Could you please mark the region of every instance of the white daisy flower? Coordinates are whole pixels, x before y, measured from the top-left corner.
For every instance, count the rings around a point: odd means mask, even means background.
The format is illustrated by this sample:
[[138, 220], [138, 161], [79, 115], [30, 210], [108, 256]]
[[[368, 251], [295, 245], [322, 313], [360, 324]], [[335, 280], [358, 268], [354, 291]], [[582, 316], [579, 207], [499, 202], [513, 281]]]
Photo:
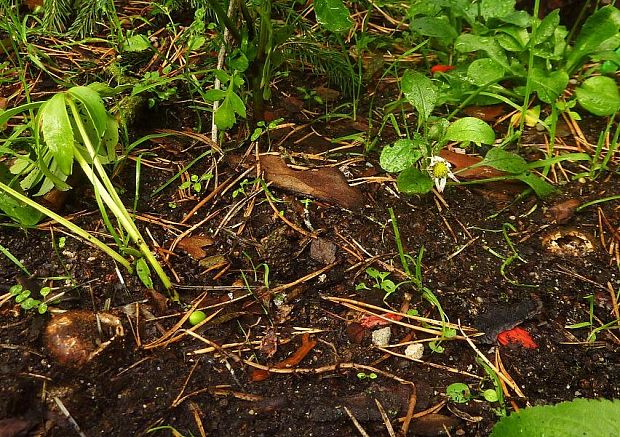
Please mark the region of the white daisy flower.
[[427, 170], [430, 176], [434, 181], [436, 189], [442, 193], [445, 188], [448, 178], [458, 182], [458, 180], [451, 171], [451, 165], [448, 161], [443, 158], [439, 156], [431, 156], [428, 164]]

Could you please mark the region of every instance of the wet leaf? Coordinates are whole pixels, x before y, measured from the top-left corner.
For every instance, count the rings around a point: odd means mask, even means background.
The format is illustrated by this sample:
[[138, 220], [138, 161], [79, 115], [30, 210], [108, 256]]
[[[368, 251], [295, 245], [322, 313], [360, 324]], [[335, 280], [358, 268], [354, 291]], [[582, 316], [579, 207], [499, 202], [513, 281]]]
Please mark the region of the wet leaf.
[[560, 23], [559, 9], [556, 9], [545, 16], [545, 18], [540, 22], [532, 39], [532, 45], [535, 46], [540, 44], [544, 42], [552, 36], [553, 36], [556, 29]]
[[462, 142], [473, 142], [477, 144], [493, 144], [495, 140], [495, 134], [492, 128], [484, 121], [473, 117], [466, 117], [460, 119], [449, 125], [446, 134], [446, 139], [448, 140]]
[[601, 8], [587, 18], [576, 40], [572, 50], [569, 54], [567, 60], [567, 71], [570, 73], [574, 72], [581, 64], [586, 56], [591, 53], [596, 52], [601, 44], [612, 38], [617, 37], [620, 26], [620, 10], [612, 6], [606, 6]]
[[484, 58], [482, 59], [477, 59], [470, 64], [467, 71], [467, 76], [471, 79], [474, 84], [482, 86], [490, 82], [496, 82], [504, 77], [505, 71], [503, 67], [495, 61], [489, 58]]
[[424, 194], [429, 192], [432, 190], [434, 183], [428, 174], [421, 171], [413, 166], [401, 172], [397, 180], [397, 186], [400, 192], [407, 194]]
[[496, 18], [503, 17], [510, 14], [514, 12], [516, 0], [481, 0], [480, 6], [480, 10], [484, 19], [487, 20], [491, 18]]
[[401, 88], [407, 100], [418, 112], [418, 125], [427, 120], [434, 108], [437, 100], [437, 93], [436, 88], [428, 77], [408, 69], [404, 74], [401, 80]]
[[484, 164], [499, 170], [514, 174], [519, 174], [528, 170], [527, 162], [519, 155], [506, 151], [498, 147], [496, 147], [489, 150], [482, 162]]
[[576, 96], [578, 101], [581, 106], [593, 114], [599, 116], [608, 116], [620, 111], [620, 95], [616, 81], [612, 78], [604, 76], [596, 76], [588, 79], [579, 87], [575, 89]]
[[140, 52], [151, 48], [151, 44], [149, 40], [146, 35], [137, 34], [129, 37], [121, 44], [121, 50], [128, 52]]
[[350, 17], [349, 11], [342, 0], [314, 0], [314, 8], [317, 22], [331, 32], [339, 33], [348, 31], [351, 27], [353, 23]]
[[543, 436], [541, 435], [570, 437], [585, 436], [609, 436], [620, 435], [620, 423], [617, 419], [620, 415], [620, 401], [612, 401], [604, 399], [575, 399], [575, 400], [554, 405], [538, 406], [527, 408], [502, 418], [494, 427], [490, 437]]
[[409, 26], [412, 31], [424, 36], [440, 38], [448, 38], [452, 39], [456, 38], [458, 34], [454, 27], [448, 22], [447, 17], [432, 17], [428, 16], [412, 19]]
[[538, 96], [543, 102], [550, 103], [555, 102], [565, 89], [568, 84], [569, 77], [566, 71], [560, 70], [551, 72], [547, 72], [540, 68], [535, 67], [531, 69], [530, 81], [532, 90], [536, 92]]
[[386, 171], [392, 173], [398, 173], [410, 167], [422, 157], [422, 153], [420, 148], [424, 145], [424, 140], [420, 138], [411, 140], [407, 139], [398, 140], [392, 145], [386, 146], [382, 151], [380, 157], [380, 166]]
[[67, 175], [71, 174], [73, 163], [73, 146], [74, 138], [73, 129], [67, 111], [64, 94], [60, 93], [53, 96], [42, 108], [40, 112], [41, 126], [41, 131], [46, 144], [53, 156], [61, 172]]
[[[88, 116], [88, 120], [83, 120], [85, 125], [92, 123], [98, 139], [102, 139], [108, 124], [108, 114], [101, 98], [97, 92], [90, 88], [85, 86], [76, 86], [71, 88], [67, 92], [68, 95], [79, 101]], [[95, 147], [99, 146], [95, 143]]]

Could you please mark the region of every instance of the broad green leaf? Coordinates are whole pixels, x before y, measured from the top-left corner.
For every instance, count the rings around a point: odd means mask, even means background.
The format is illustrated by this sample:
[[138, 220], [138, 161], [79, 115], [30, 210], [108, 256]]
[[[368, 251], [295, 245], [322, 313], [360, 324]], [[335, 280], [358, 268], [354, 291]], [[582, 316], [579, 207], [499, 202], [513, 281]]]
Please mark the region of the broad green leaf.
[[397, 179], [397, 186], [399, 191], [405, 194], [424, 194], [430, 192], [434, 186], [434, 182], [427, 173], [421, 171], [414, 166], [412, 166], [402, 172]]
[[473, 142], [477, 144], [493, 144], [495, 140], [495, 134], [492, 128], [484, 121], [474, 117], [466, 117], [455, 121], [447, 128], [446, 139], [451, 141], [466, 142]]
[[504, 73], [505, 71], [503, 67], [493, 60], [489, 58], [484, 58], [482, 59], [477, 59], [470, 64], [467, 70], [467, 74], [474, 84], [481, 86], [493, 81], [494, 83], [504, 77]]
[[416, 141], [414, 140], [402, 139], [396, 141], [393, 145], [389, 145], [382, 150], [380, 157], [380, 165], [386, 172], [396, 173], [400, 172], [411, 166], [422, 157], [422, 153], [420, 149], [421, 144], [419, 143], [423, 140]]
[[574, 399], [573, 401], [564, 402], [554, 405], [537, 406], [524, 409], [503, 418], [494, 426], [490, 437], [524, 437], [529, 436], [568, 437], [593, 437], [620, 436], [620, 401], [616, 400], [612, 401], [604, 399]]
[[41, 130], [45, 143], [49, 149], [57, 163], [60, 170], [67, 175], [71, 174], [73, 162], [73, 146], [74, 138], [73, 131], [67, 111], [64, 93], [60, 93], [53, 96], [40, 110]]
[[506, 16], [514, 12], [516, 0], [482, 0], [480, 3], [480, 8], [482, 15], [485, 20], [489, 20], [491, 18], [498, 18]]
[[192, 35], [188, 41], [188, 50], [193, 51], [195, 51], [199, 49], [205, 44], [206, 40], [205, 36], [199, 35]]
[[349, 11], [342, 0], [314, 0], [314, 8], [317, 22], [331, 32], [339, 33], [348, 31], [351, 27], [353, 23], [350, 17]]
[[401, 88], [407, 100], [418, 112], [418, 126], [428, 119], [434, 109], [437, 98], [437, 94], [436, 89], [431, 80], [427, 77], [417, 72], [407, 70], [401, 80]]
[[550, 13], [542, 20], [537, 28], [535, 33], [532, 39], [532, 45], [535, 46], [542, 43], [548, 39], [554, 34], [555, 30], [559, 25], [560, 19], [559, 12], [559, 8]]
[[518, 174], [526, 172], [528, 168], [527, 162], [519, 155], [506, 151], [498, 147], [494, 147], [488, 151], [484, 159], [480, 164], [492, 167], [498, 170], [507, 172], [513, 174]]
[[229, 99], [227, 97], [219, 107], [215, 113], [214, 118], [215, 123], [217, 127], [221, 130], [225, 130], [229, 129], [235, 125], [236, 119], [234, 109], [231, 104]]
[[152, 289], [153, 287], [153, 283], [151, 277], [151, 273], [148, 264], [144, 258], [139, 258], [136, 263], [136, 273], [141, 281], [147, 288]]
[[140, 52], [151, 48], [151, 44], [147, 36], [141, 34], [137, 34], [129, 37], [124, 41], [122, 42], [121, 47], [121, 51], [132, 52]]
[[524, 28], [529, 27], [532, 20], [532, 17], [525, 11], [514, 11], [506, 16], [499, 17], [500, 21], [517, 26]]
[[[30, 206], [22, 203], [4, 191], [0, 185], [0, 210], [13, 220], [22, 226], [27, 227], [34, 226], [40, 221], [44, 214], [42, 214]], [[0, 182], [21, 193], [21, 190], [19, 186], [15, 184], [11, 184], [12, 177], [7, 168], [0, 162]]]
[[567, 70], [569, 74], [575, 71], [581, 64], [586, 56], [599, 50], [599, 46], [609, 39], [617, 36], [620, 28], [620, 10], [610, 5], [601, 8], [589, 17], [584, 24], [575, 42], [573, 49], [569, 54], [567, 60]]
[[204, 92], [203, 97], [206, 100], [212, 102], [224, 99], [227, 95], [226, 91], [219, 89], [211, 89]]
[[522, 174], [514, 176], [515, 178], [529, 185], [533, 189], [537, 196], [543, 198], [548, 196], [552, 194], [556, 191], [555, 187], [532, 173], [527, 172]]
[[69, 89], [66, 94], [68, 94], [79, 102], [87, 114], [88, 120], [82, 120], [86, 126], [91, 122], [99, 139], [102, 138], [106, 129], [108, 121], [108, 115], [102, 100], [98, 93], [89, 87], [81, 86], [77, 86]]
[[458, 35], [458, 34], [454, 27], [449, 23], [446, 17], [422, 17], [411, 20], [410, 29], [423, 36], [442, 38], [448, 38], [455, 39]]
[[498, 29], [499, 34], [496, 34], [496, 38], [499, 44], [503, 49], [514, 52], [519, 52], [524, 51], [529, 40], [529, 34], [526, 29], [514, 26], [504, 26]]
[[543, 102], [550, 103], [555, 102], [565, 89], [568, 84], [569, 78], [567, 72], [563, 70], [559, 70], [548, 73], [537, 67], [531, 69], [530, 81], [532, 90], [536, 92], [538, 96]]
[[467, 53], [477, 51], [482, 51], [486, 52], [488, 56], [507, 70], [510, 70], [510, 66], [506, 54], [494, 37], [486, 37], [469, 34], [461, 34], [457, 39], [454, 46], [456, 50], [462, 53]]
[[246, 116], [246, 110], [245, 105], [242, 100], [236, 93], [232, 92], [229, 94], [230, 103], [234, 111], [242, 117], [245, 118]]
[[605, 76], [596, 76], [588, 79], [579, 87], [574, 91], [581, 106], [593, 114], [599, 116], [608, 116], [620, 111], [620, 95], [616, 81], [612, 78]]

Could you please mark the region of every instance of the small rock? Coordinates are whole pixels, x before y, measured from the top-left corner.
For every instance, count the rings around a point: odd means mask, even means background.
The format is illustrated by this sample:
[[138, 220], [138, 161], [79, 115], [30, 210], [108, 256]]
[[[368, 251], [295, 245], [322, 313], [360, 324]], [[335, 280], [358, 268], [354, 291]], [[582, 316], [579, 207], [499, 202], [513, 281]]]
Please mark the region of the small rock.
[[318, 238], [312, 240], [310, 247], [310, 254], [311, 258], [322, 263], [326, 265], [333, 263], [336, 259], [336, 245], [330, 241], [322, 238]]
[[418, 360], [422, 358], [424, 351], [424, 347], [422, 343], [413, 343], [408, 346], [405, 350], [405, 355], [410, 358]]
[[383, 328], [376, 330], [372, 332], [372, 344], [376, 346], [383, 347], [388, 345], [391, 335], [391, 328], [388, 326]]

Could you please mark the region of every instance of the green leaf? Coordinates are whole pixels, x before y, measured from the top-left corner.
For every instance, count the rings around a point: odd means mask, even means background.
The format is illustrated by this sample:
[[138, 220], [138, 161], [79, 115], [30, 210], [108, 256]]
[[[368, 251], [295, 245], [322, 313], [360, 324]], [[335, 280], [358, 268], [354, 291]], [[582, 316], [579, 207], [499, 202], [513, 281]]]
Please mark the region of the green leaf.
[[203, 97], [206, 101], [210, 101], [211, 102], [220, 100], [224, 99], [227, 95], [226, 91], [219, 89], [210, 89], [203, 93]]
[[559, 25], [560, 21], [559, 10], [558, 8], [550, 13], [542, 20], [537, 28], [535, 33], [531, 41], [533, 46], [535, 46], [544, 42], [552, 36], [554, 35], [555, 30]]
[[73, 131], [66, 107], [65, 98], [65, 94], [60, 93], [53, 96], [40, 110], [41, 130], [46, 144], [57, 163], [60, 170], [67, 175], [71, 174], [73, 162], [73, 146], [74, 138]]
[[139, 258], [136, 263], [136, 272], [139, 278], [144, 285], [148, 288], [153, 289], [153, 283], [151, 277], [151, 273], [148, 264], [144, 258]]
[[550, 103], [555, 102], [565, 89], [568, 84], [569, 77], [566, 71], [562, 70], [555, 71], [548, 73], [537, 67], [533, 67], [529, 79], [531, 84], [532, 90], [536, 92], [538, 96], [543, 102]]
[[457, 37], [458, 34], [454, 27], [449, 23], [446, 17], [422, 17], [411, 20], [410, 29], [415, 32], [423, 36], [426, 36], [440, 38], [449, 38], [453, 39]]
[[503, 78], [505, 70], [500, 64], [489, 58], [484, 58], [482, 59], [477, 59], [470, 64], [467, 70], [467, 74], [474, 84], [481, 86], [493, 81], [496, 82]]
[[314, 0], [314, 8], [317, 22], [328, 30], [335, 33], [340, 33], [348, 31], [351, 27], [353, 23], [350, 17], [349, 11], [342, 0]]
[[575, 42], [573, 50], [569, 54], [567, 60], [567, 70], [569, 74], [575, 71], [582, 63], [586, 56], [599, 50], [599, 46], [607, 40], [611, 38], [617, 37], [620, 26], [620, 10], [610, 5], [601, 8], [589, 17], [584, 24]]
[[246, 116], [246, 110], [245, 105], [240, 97], [235, 93], [233, 92], [229, 94], [230, 103], [234, 111], [242, 117], [245, 118]]
[[487, 21], [491, 18], [498, 18], [503, 17], [515, 12], [515, 0], [482, 0], [480, 3], [480, 8], [483, 18]]
[[529, 34], [526, 29], [515, 26], [504, 26], [498, 29], [499, 34], [496, 34], [496, 38], [500, 46], [507, 51], [518, 52], [524, 51], [529, 40]]
[[407, 100], [418, 112], [418, 126], [425, 122], [431, 114], [435, 106], [437, 99], [437, 92], [435, 87], [429, 78], [417, 72], [407, 70], [401, 80], [401, 88]]
[[107, 152], [107, 157], [110, 162], [114, 161], [116, 157], [116, 147], [119, 142], [118, 124], [115, 118], [109, 113], [107, 119], [106, 129], [103, 136], [102, 141], [104, 147]]
[[140, 52], [151, 48], [151, 44], [147, 36], [140, 34], [136, 34], [138, 35], [133, 35], [129, 37], [124, 41], [122, 42], [121, 47], [121, 51], [132, 52]]
[[498, 42], [494, 37], [486, 37], [469, 34], [461, 34], [457, 39], [454, 46], [456, 50], [462, 53], [467, 53], [477, 51], [483, 51], [487, 53], [489, 57], [495, 61], [507, 70], [510, 70], [510, 66], [506, 54], [501, 47]]
[[620, 401], [616, 400], [612, 401], [604, 399], [575, 399], [575, 400], [554, 405], [538, 406], [527, 408], [503, 418], [494, 426], [490, 437], [514, 437], [537, 436], [560, 437], [593, 437], [616, 436], [620, 435]]
[[418, 141], [414, 140], [402, 139], [396, 141], [393, 145], [389, 145], [382, 150], [380, 157], [380, 165], [386, 172], [396, 173], [400, 172], [411, 166], [422, 157], [422, 153], [420, 149], [421, 143], [424, 140], [419, 139]]
[[428, 174], [421, 171], [414, 166], [412, 166], [402, 172], [397, 179], [397, 186], [400, 192], [407, 194], [424, 194], [429, 192], [432, 190], [434, 183]]
[[[4, 191], [0, 188], [0, 210], [13, 220], [22, 226], [27, 227], [34, 226], [42, 219], [43, 215], [39, 212], [30, 206], [22, 203]], [[0, 182], [21, 193], [21, 187], [15, 183], [11, 183], [12, 177], [7, 168], [0, 162]]]
[[553, 194], [556, 190], [554, 186], [548, 183], [539, 177], [533, 174], [527, 172], [522, 174], [514, 176], [515, 178], [527, 184], [533, 189], [537, 196], [543, 198]]
[[89, 119], [83, 121], [86, 126], [91, 122], [95, 129], [97, 137], [101, 139], [104, 134], [108, 124], [108, 115], [102, 100], [98, 93], [89, 87], [83, 86], [71, 87], [67, 92], [67, 94], [79, 101]]
[[579, 87], [575, 91], [578, 101], [582, 107], [597, 116], [608, 116], [620, 111], [620, 95], [616, 81], [612, 78], [604, 76], [596, 76], [588, 79]]
[[493, 144], [495, 140], [495, 134], [492, 128], [484, 121], [474, 117], [466, 117], [457, 120], [448, 126], [445, 138], [448, 140], [462, 142], [473, 142], [477, 144]]
[[236, 121], [235, 112], [230, 101], [230, 99], [226, 98], [219, 107], [215, 113], [214, 118], [215, 123], [217, 127], [221, 130], [225, 130], [229, 129], [233, 127]]
[[449, 399], [455, 402], [460, 403], [464, 403], [468, 402], [471, 398], [471, 391], [468, 385], [463, 383], [451, 383], [446, 389], [446, 394]]
[[498, 147], [496, 147], [489, 150], [481, 164], [492, 167], [498, 170], [507, 172], [513, 174], [518, 174], [526, 172], [528, 169], [528, 164], [521, 156], [504, 150]]

